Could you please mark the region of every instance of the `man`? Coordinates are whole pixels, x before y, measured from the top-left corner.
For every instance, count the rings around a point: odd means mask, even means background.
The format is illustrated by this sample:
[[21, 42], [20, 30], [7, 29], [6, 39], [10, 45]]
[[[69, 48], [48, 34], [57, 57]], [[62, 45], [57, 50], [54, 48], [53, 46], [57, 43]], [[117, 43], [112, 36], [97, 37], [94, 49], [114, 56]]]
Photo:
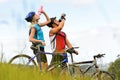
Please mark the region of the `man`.
[[[34, 12], [29, 12], [26, 17], [25, 19], [26, 21], [31, 23], [30, 27], [31, 27], [30, 31], [29, 40], [30, 42], [35, 43], [42, 44], [39, 46], [40, 50], [44, 52], [44, 46], [46, 45], [45, 42], [43, 32], [41, 28], [42, 27], [48, 24], [49, 22], [50, 24], [50, 19], [46, 13], [42, 10], [41, 13], [44, 14], [44, 15], [46, 19], [46, 21], [42, 23], [39, 22], [39, 18], [40, 19], [39, 15]], [[40, 54], [38, 55], [37, 56], [37, 61], [41, 69], [41, 66], [44, 71], [48, 66], [47, 59], [45, 54]], [[33, 50], [34, 54], [38, 53], [37, 52], [37, 50]]]
[[[62, 16], [61, 18], [61, 22], [60, 23], [57, 19], [56, 21], [56, 17], [51, 18], [51, 22], [48, 24], [46, 25], [51, 28], [49, 32], [50, 41], [51, 43], [51, 47], [53, 52], [57, 54], [52, 56], [51, 65], [55, 63], [59, 63], [58, 64], [63, 60], [66, 59], [67, 60], [67, 55], [66, 50], [65, 49], [67, 45], [68, 48], [72, 48], [72, 46], [68, 39], [67, 38], [66, 34], [64, 33], [66, 32], [61, 31], [64, 25], [65, 21], [65, 17]], [[61, 68], [65, 66], [66, 66], [66, 65], [67, 61], [66, 60], [66, 62], [62, 63]], [[78, 55], [78, 53], [79, 52], [75, 51], [75, 54]]]

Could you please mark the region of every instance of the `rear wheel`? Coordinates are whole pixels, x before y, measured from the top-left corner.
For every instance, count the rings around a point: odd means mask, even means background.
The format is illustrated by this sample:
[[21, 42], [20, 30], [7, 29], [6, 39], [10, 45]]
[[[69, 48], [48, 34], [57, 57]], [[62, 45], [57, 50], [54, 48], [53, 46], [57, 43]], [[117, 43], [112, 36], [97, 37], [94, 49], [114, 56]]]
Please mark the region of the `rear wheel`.
[[20, 54], [15, 56], [11, 59], [10, 58], [9, 64], [13, 64], [19, 66], [26, 66], [33, 67], [37, 65], [35, 61], [33, 60], [32, 59], [30, 56], [24, 54]]

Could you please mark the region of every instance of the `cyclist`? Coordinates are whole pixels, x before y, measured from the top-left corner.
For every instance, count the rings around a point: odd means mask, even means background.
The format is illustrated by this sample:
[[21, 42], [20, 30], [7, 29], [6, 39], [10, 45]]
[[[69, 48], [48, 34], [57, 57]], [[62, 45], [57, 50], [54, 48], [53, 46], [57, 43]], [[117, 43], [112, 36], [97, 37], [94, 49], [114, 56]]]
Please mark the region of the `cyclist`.
[[[63, 64], [62, 62], [61, 68], [65, 67], [66, 66], [68, 65], [66, 63], [68, 62], [66, 50], [65, 52], [66, 45], [68, 48], [72, 48], [72, 46], [68, 39], [66, 34], [64, 34], [66, 33], [62, 31], [62, 29], [64, 25], [65, 21], [65, 17], [64, 16], [61, 20], [61, 22], [57, 20], [56, 21], [56, 17], [52, 17], [51, 19], [50, 17], [51, 21], [49, 24], [46, 25], [51, 28], [49, 32], [49, 34], [51, 46], [52, 51], [55, 52], [56, 55], [53, 55], [52, 58], [50, 65], [51, 63], [51, 65], [55, 63], [58, 63], [58, 65], [61, 61], [66, 59], [66, 60]], [[75, 54], [78, 55], [78, 53], [75, 49]], [[63, 55], [58, 55], [61, 54]]]
[[[39, 15], [32, 11], [28, 13], [25, 19], [26, 21], [31, 23], [30, 25], [31, 29], [30, 27], [29, 41], [33, 43], [41, 44], [39, 47], [41, 51], [44, 51], [44, 46], [46, 45], [45, 42], [43, 32], [41, 28], [42, 27], [46, 25], [50, 22], [50, 18], [48, 16], [44, 11], [43, 9], [41, 13], [44, 14], [44, 15], [46, 19], [46, 21], [42, 23], [39, 22], [40, 17], [39, 16]], [[41, 70], [45, 70], [48, 66], [47, 59], [45, 54], [38, 54], [37, 57], [37, 61], [41, 69], [41, 65], [43, 69]], [[33, 52], [35, 55], [38, 49], [37, 50], [33, 50]]]

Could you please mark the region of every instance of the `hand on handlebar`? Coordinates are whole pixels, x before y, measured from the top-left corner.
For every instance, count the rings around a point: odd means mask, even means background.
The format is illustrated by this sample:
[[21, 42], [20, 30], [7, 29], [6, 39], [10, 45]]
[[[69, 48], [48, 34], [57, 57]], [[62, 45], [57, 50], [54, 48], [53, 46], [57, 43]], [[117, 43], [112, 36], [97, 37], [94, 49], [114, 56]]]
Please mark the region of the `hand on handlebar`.
[[71, 48], [67, 50], [66, 51], [71, 54], [74, 53], [77, 55], [79, 54], [78, 51], [74, 50], [74, 48]]
[[46, 46], [45, 42], [42, 42], [42, 46]]
[[39, 45], [46, 46], [46, 43], [42, 41], [40, 42], [34, 42], [32, 43], [36, 46]]

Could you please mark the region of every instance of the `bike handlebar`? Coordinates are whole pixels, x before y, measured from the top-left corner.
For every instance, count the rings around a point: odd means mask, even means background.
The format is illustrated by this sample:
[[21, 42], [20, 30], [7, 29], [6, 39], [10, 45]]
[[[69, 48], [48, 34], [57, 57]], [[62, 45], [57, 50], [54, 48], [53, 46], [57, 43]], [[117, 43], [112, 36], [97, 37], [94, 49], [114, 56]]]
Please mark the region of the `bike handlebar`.
[[95, 58], [99, 58], [104, 57], [105, 54], [97, 54], [99, 55], [95, 55], [94, 58], [95, 60]]
[[68, 49], [65, 51], [71, 54], [74, 53], [76, 53], [74, 49], [80, 48], [78, 47], [73, 47]]

